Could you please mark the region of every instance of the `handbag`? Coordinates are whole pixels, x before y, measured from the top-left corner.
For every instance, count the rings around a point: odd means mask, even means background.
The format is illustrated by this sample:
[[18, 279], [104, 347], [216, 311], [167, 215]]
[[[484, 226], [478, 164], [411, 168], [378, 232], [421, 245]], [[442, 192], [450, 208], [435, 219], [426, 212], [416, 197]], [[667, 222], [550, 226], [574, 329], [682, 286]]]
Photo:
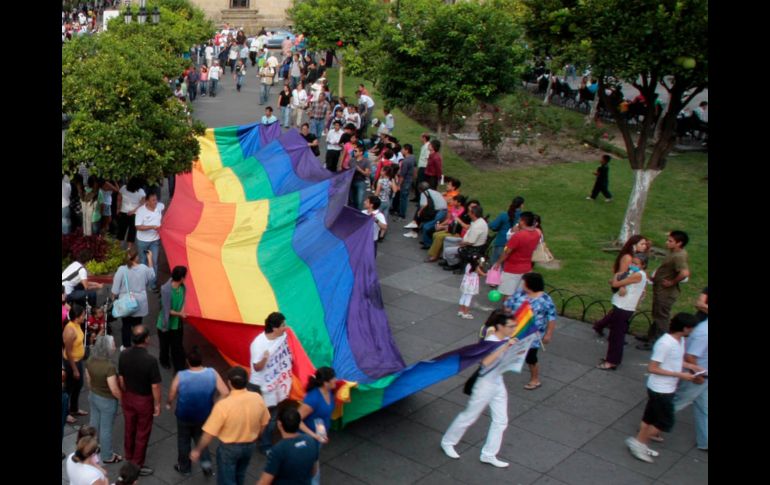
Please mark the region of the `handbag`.
[[543, 239], [538, 244], [532, 255], [532, 261], [535, 263], [548, 263], [554, 260], [554, 257], [548, 249]]
[[130, 315], [138, 309], [138, 303], [129, 289], [127, 278], [127, 276], [124, 272], [124, 280], [127, 292], [114, 301], [112, 308], [112, 315], [116, 318], [122, 318]]
[[487, 273], [486, 280], [486, 284], [492, 286], [501, 285], [502, 267], [491, 267]]
[[479, 376], [481, 369], [480, 365], [476, 370], [468, 379], [464, 384], [463, 393], [467, 395], [471, 395], [472, 393], [473, 387]]

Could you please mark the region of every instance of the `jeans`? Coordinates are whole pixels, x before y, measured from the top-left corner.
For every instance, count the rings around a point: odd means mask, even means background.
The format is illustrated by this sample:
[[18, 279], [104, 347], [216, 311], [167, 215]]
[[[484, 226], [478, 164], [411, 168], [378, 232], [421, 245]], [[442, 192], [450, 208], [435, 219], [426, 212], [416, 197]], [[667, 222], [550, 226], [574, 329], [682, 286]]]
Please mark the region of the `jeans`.
[[282, 126], [285, 128], [289, 128], [290, 120], [290, 108], [287, 104], [287, 106], [282, 106], [281, 108], [281, 112]]
[[[138, 239], [135, 241], [137, 250], [139, 253], [139, 259], [141, 264], [147, 265], [147, 256], [145, 252], [147, 250], [152, 251], [152, 265], [156, 272], [158, 267], [158, 260], [160, 248], [160, 239], [152, 241], [142, 241]], [[153, 291], [157, 285], [157, 272], [156, 275], [152, 280], [150, 284]]]
[[273, 446], [273, 437], [277, 424], [277, 419], [278, 411], [277, 406], [272, 406], [268, 408], [270, 415], [270, 421], [262, 431], [258, 439], [258, 446], [261, 453], [267, 454]]
[[219, 79], [212, 79], [210, 80], [211, 84], [211, 87], [209, 93], [210, 96], [215, 97], [216, 95]]
[[236, 86], [238, 91], [239, 91], [243, 84], [243, 80], [245, 76], [241, 75], [237, 75], [237, 79]]
[[411, 184], [411, 178], [406, 178], [402, 184], [400, 192], [399, 211], [398, 209], [399, 215], [402, 219], [406, 219], [406, 213], [408, 206], [409, 196], [409, 192]]
[[351, 183], [350, 200], [350, 205], [357, 209], [361, 210], [363, 207], [363, 202], [366, 190], [366, 180], [355, 180]]
[[76, 302], [84, 306], [86, 299], [91, 307], [96, 307], [97, 298], [97, 294], [95, 290], [74, 289], [66, 298], [67, 303], [71, 303]]
[[322, 138], [324, 126], [324, 120], [316, 118], [310, 118], [309, 124], [310, 129], [310, 133], [314, 133], [319, 140]]
[[422, 241], [425, 246], [430, 246], [432, 242], [432, 235], [435, 230], [436, 224], [446, 218], [447, 210], [443, 209], [444, 210], [438, 210], [434, 219], [423, 224], [421, 229], [422, 237]]
[[487, 438], [481, 452], [481, 456], [495, 457], [500, 449], [504, 432], [508, 425], [507, 406], [508, 395], [505, 385], [501, 382], [495, 382], [488, 379], [479, 378], [474, 385], [471, 396], [468, 402], [466, 409], [457, 416], [443, 436], [441, 442], [442, 444], [454, 446], [458, 443], [468, 428], [474, 424], [486, 407], [490, 406], [491, 416], [491, 421]]
[[246, 471], [250, 461], [251, 457], [254, 453], [256, 448], [256, 443], [221, 443], [218, 447], [216, 452], [217, 466], [217, 485], [242, 485], [245, 483]]
[[503, 251], [505, 246], [504, 245], [502, 246], [494, 246], [493, 249], [491, 260], [491, 264], [493, 264], [497, 262]]
[[300, 78], [301, 77], [295, 76], [291, 76], [291, 84], [290, 84], [292, 89], [297, 88], [295, 87], [299, 84]]
[[92, 391], [89, 395], [90, 411], [90, 426], [97, 428], [99, 435], [99, 442], [101, 449], [101, 457], [102, 461], [111, 459], [113, 455], [112, 434], [114, 419], [117, 413], [118, 405], [117, 399], [104, 397], [97, 394]]
[[69, 206], [67, 206], [62, 208], [62, 217], [61, 221], [62, 229], [62, 234], [69, 234], [71, 225], [70, 214], [70, 210]]
[[63, 443], [63, 434], [67, 416], [68, 415], [69, 399], [69, 395], [64, 388], [62, 391], [62, 414], [61, 439]]
[[188, 94], [191, 102], [195, 100], [197, 96], [197, 83], [189, 83], [188, 90]]
[[[190, 472], [192, 464], [189, 457], [191, 450], [191, 439], [197, 446], [202, 434], [202, 425], [205, 423], [199, 423], [185, 422], [177, 418], [177, 422], [178, 438], [177, 442], [178, 446], [178, 464], [181, 472]], [[210, 453], [207, 446], [201, 453], [200, 458], [201, 467], [204, 469], [210, 469], [212, 465]]]
[[702, 384], [696, 384], [686, 381], [680, 381], [674, 400], [675, 412], [679, 412], [690, 404], [694, 404], [694, 412], [696, 436], [696, 447], [704, 449], [708, 449], [708, 379]]
[[259, 104], [262, 105], [268, 102], [269, 97], [270, 93], [271, 85], [269, 84], [262, 83], [261, 86], [260, 99]]
[[72, 370], [71, 366], [68, 361], [64, 361], [64, 365], [66, 370], [66, 378], [65, 385], [66, 391], [69, 396], [69, 413], [75, 415], [79, 409], [79, 395], [83, 386], [83, 381], [85, 378], [83, 367], [83, 360], [76, 362], [76, 367], [80, 375], [80, 379], [75, 379]]

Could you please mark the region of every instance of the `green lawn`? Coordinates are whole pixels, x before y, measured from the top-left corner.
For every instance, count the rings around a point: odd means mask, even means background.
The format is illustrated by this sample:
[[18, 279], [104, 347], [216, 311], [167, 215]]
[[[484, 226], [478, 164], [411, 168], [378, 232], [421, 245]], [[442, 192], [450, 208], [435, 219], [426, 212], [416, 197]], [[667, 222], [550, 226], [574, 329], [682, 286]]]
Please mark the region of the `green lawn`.
[[[610, 203], [585, 200], [593, 184], [596, 163], [572, 163], [494, 172], [481, 171], [458, 156], [448, 147], [442, 147], [445, 174], [462, 179], [462, 192], [481, 201], [485, 211], [494, 217], [508, 206], [515, 195], [524, 196], [526, 209], [541, 215], [547, 243], [554, 255], [562, 263], [559, 270], [541, 269], [548, 285], [584, 295], [587, 304], [594, 300], [610, 300], [611, 294], [608, 285], [615, 253], [602, 252], [601, 248], [618, 235], [633, 180], [632, 172], [626, 160], [613, 159], [610, 166], [610, 187], [614, 200]], [[695, 312], [693, 305], [700, 291], [708, 282], [708, 156], [701, 153], [671, 154], [667, 168], [653, 182], [642, 226], [644, 234], [652, 239], [656, 247], [663, 247], [668, 230], [679, 229], [686, 231], [690, 237], [689, 251], [692, 276], [687, 284], [681, 284], [683, 291], [673, 311]], [[396, 122], [395, 134], [401, 142], [419, 146], [421, 133], [429, 130], [406, 116], [399, 110], [393, 110]], [[352, 99], [360, 78], [345, 77], [345, 94]], [[382, 117], [383, 101], [375, 90], [370, 89], [376, 102], [375, 117]], [[580, 316], [581, 305], [576, 299], [568, 305], [567, 315]], [[329, 75], [330, 86], [336, 91], [338, 81], [336, 69], [331, 69]], [[650, 291], [639, 310], [650, 310], [652, 297]], [[643, 318], [634, 322], [633, 328], [638, 331], [644, 326]], [[648, 274], [659, 265], [660, 259], [652, 259]], [[554, 297], [558, 307], [562, 298]], [[598, 314], [592, 309], [589, 316]]]

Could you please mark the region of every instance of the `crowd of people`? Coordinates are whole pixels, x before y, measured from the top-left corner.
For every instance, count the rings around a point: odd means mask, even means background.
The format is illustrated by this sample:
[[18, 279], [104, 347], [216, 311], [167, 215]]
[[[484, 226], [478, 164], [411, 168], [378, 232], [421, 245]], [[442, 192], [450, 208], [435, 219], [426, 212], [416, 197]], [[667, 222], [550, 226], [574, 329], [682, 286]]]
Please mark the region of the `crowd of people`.
[[[62, 440], [65, 425], [90, 415], [89, 424], [79, 427], [75, 452], [65, 457], [68, 476], [72, 484], [108, 484], [105, 465], [125, 461], [118, 483], [132, 483], [154, 471], [145, 464], [153, 420], [163, 411], [161, 366], [173, 372], [164, 410], [175, 413], [179, 443], [175, 471], [187, 477], [197, 463], [206, 476], [217, 475], [218, 483], [243, 483], [247, 466], [257, 450], [268, 458], [259, 482], [321, 483], [320, 448], [328, 443], [337, 382], [334, 368], [320, 367], [306, 385], [303, 402], [289, 401], [291, 357], [286, 318], [278, 312], [266, 316], [264, 331], [250, 344], [250, 368], [233, 367], [223, 376], [205, 364], [199, 348], [184, 350], [185, 302], [187, 268], [177, 265], [162, 285], [156, 280], [164, 204], [158, 201], [160, 191], [137, 178], [119, 182], [79, 174], [62, 178], [62, 234], [81, 229], [84, 235], [111, 233], [126, 245], [126, 260], [115, 274], [107, 303], [97, 306], [101, 283], [90, 281], [84, 264], [91, 256], [84, 251], [62, 273]], [[541, 216], [525, 209], [525, 198], [516, 195], [506, 210], [493, 217], [485, 214], [480, 200], [464, 194], [461, 178], [444, 174], [441, 142], [427, 133], [407, 144], [395, 136], [395, 118], [386, 107], [382, 121], [373, 117], [375, 103], [364, 85], [359, 85], [355, 100], [332, 96], [326, 77], [327, 60], [306, 51], [304, 35], [283, 41], [280, 57], [265, 47], [270, 34], [263, 29], [254, 39], [226, 27], [207, 43], [190, 49], [190, 66], [176, 79], [168, 81], [174, 95], [184, 102], [218, 94], [218, 83], [228, 67], [239, 92], [250, 70], [260, 84], [259, 104], [268, 105], [273, 85], [280, 84], [277, 109], [266, 106], [260, 122], [298, 128], [322, 166], [331, 172], [353, 171], [348, 204], [373, 218], [374, 255], [394, 221], [407, 222], [404, 237], [418, 239], [426, 260], [461, 275], [458, 318], [473, 319], [472, 302], [482, 287], [482, 279], [504, 299], [483, 325], [480, 339], [505, 343], [483, 358], [467, 404], [443, 436], [439, 445], [449, 458], [460, 458], [454, 447], [489, 405], [492, 421], [480, 461], [502, 469], [510, 465], [497, 457], [507, 425], [507, 392], [498, 363], [513, 343], [514, 315], [523, 308], [531, 309], [538, 335], [524, 357], [530, 374], [524, 390], [535, 391], [542, 386], [538, 352], [555, 337], [556, 311], [542, 275], [533, 271], [538, 252], [546, 248]], [[608, 350], [596, 367], [609, 372], [621, 365], [628, 324], [650, 284], [653, 288], [653, 324], [639, 349], [651, 350], [647, 403], [638, 435], [625, 441], [634, 457], [649, 463], [659, 453], [648, 446], [673, 428], [674, 412], [695, 403], [697, 448], [707, 450], [708, 289], [698, 303], [699, 315], [671, 314], [681, 283], [689, 277], [686, 246], [690, 238], [682, 231], [671, 231], [666, 242], [667, 256], [651, 276], [646, 273], [652, 241], [638, 234], [628, 239], [611, 269], [612, 310], [592, 327], [600, 338], [609, 327]], [[116, 453], [112, 436], [118, 405], [125, 416], [123, 455]], [[609, 200], [606, 155], [602, 160], [590, 199], [601, 193]], [[155, 324], [160, 345], [158, 359], [146, 351], [151, 337], [147, 322]], [[118, 316], [109, 313], [110, 301], [132, 299], [134, 307]], [[85, 382], [89, 388], [90, 413], [79, 408], [79, 396]], [[149, 315], [149, 293], [156, 293], [161, 307], [157, 315]], [[121, 325], [119, 348], [110, 323], [119, 317]], [[207, 447], [215, 437], [220, 443], [213, 458]]]
[[113, 7], [120, 3], [119, 0], [94, 0], [96, 1], [85, 3], [79, 3], [68, 9], [63, 8], [61, 17], [62, 23], [61, 33], [62, 37], [62, 43], [72, 40], [73, 36], [93, 34], [101, 31], [102, 27], [100, 21], [105, 10]]

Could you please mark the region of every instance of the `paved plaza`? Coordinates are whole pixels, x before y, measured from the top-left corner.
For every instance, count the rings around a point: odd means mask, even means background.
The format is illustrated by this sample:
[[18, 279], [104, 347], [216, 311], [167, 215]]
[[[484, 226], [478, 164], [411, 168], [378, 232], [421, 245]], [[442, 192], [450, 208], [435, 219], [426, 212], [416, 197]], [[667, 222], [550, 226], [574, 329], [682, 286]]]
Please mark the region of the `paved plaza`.
[[[695, 434], [691, 407], [678, 414], [674, 429], [663, 444], [652, 443], [661, 454], [652, 465], [633, 458], [624, 445], [625, 438], [636, 433], [646, 400], [645, 381], [648, 352], [637, 351], [629, 341], [622, 366], [614, 373], [593, 368], [606, 351], [606, 342], [596, 338], [589, 324], [559, 317], [552, 342], [540, 356], [542, 387], [531, 392], [523, 389], [529, 374], [507, 374], [509, 423], [498, 458], [512, 463], [509, 469], [500, 469], [478, 462], [489, 424], [488, 410], [457, 445], [460, 460], [448, 459], [438, 446], [442, 434], [469, 399], [461, 390], [473, 368], [354, 422], [342, 430], [333, 431], [321, 454], [323, 484], [472, 484], [501, 483], [551, 485], [614, 484], [658, 484], [679, 485], [708, 483], [708, 453], [695, 449]], [[407, 365], [476, 341], [480, 325], [492, 308], [482, 292], [474, 303], [475, 321], [456, 317], [461, 276], [443, 270], [439, 265], [424, 263], [425, 253], [414, 240], [402, 237], [404, 222], [393, 223], [385, 241], [380, 245], [377, 264], [384, 302], [393, 335]], [[252, 123], [261, 117], [264, 109], [257, 104], [259, 86], [251, 67], [245, 87], [238, 94], [229, 73], [223, 77], [217, 98], [201, 97], [195, 103], [195, 116], [211, 127]], [[160, 416], [155, 418], [146, 463], [156, 473], [140, 479], [141, 485], [170, 484], [214, 484], [216, 479], [204, 477], [197, 464], [187, 478], [175, 472], [177, 441], [175, 416], [164, 407]], [[204, 354], [204, 364], [224, 373], [228, 365], [192, 326], [185, 326], [185, 349], [199, 344]], [[158, 355], [158, 343], [154, 324], [158, 309], [158, 296], [150, 293], [150, 314], [144, 321], [152, 330], [150, 353]], [[256, 483], [266, 460], [258, 453], [248, 468], [247, 483]], [[122, 454], [124, 423], [120, 410], [114, 425], [115, 452]], [[75, 425], [66, 425], [63, 452], [74, 452]], [[161, 368], [164, 404], [173, 372]], [[167, 281], [169, 269], [161, 253], [159, 281]], [[113, 482], [120, 468], [119, 464], [106, 466]], [[88, 390], [84, 389], [80, 398], [81, 408], [88, 409]], [[278, 88], [274, 86], [270, 102], [277, 111]], [[114, 335], [119, 335], [120, 322], [113, 322]], [[62, 483], [67, 483], [62, 461]], [[80, 418], [78, 424], [87, 424], [87, 418]], [[548, 284], [548, 269], [542, 271]]]

